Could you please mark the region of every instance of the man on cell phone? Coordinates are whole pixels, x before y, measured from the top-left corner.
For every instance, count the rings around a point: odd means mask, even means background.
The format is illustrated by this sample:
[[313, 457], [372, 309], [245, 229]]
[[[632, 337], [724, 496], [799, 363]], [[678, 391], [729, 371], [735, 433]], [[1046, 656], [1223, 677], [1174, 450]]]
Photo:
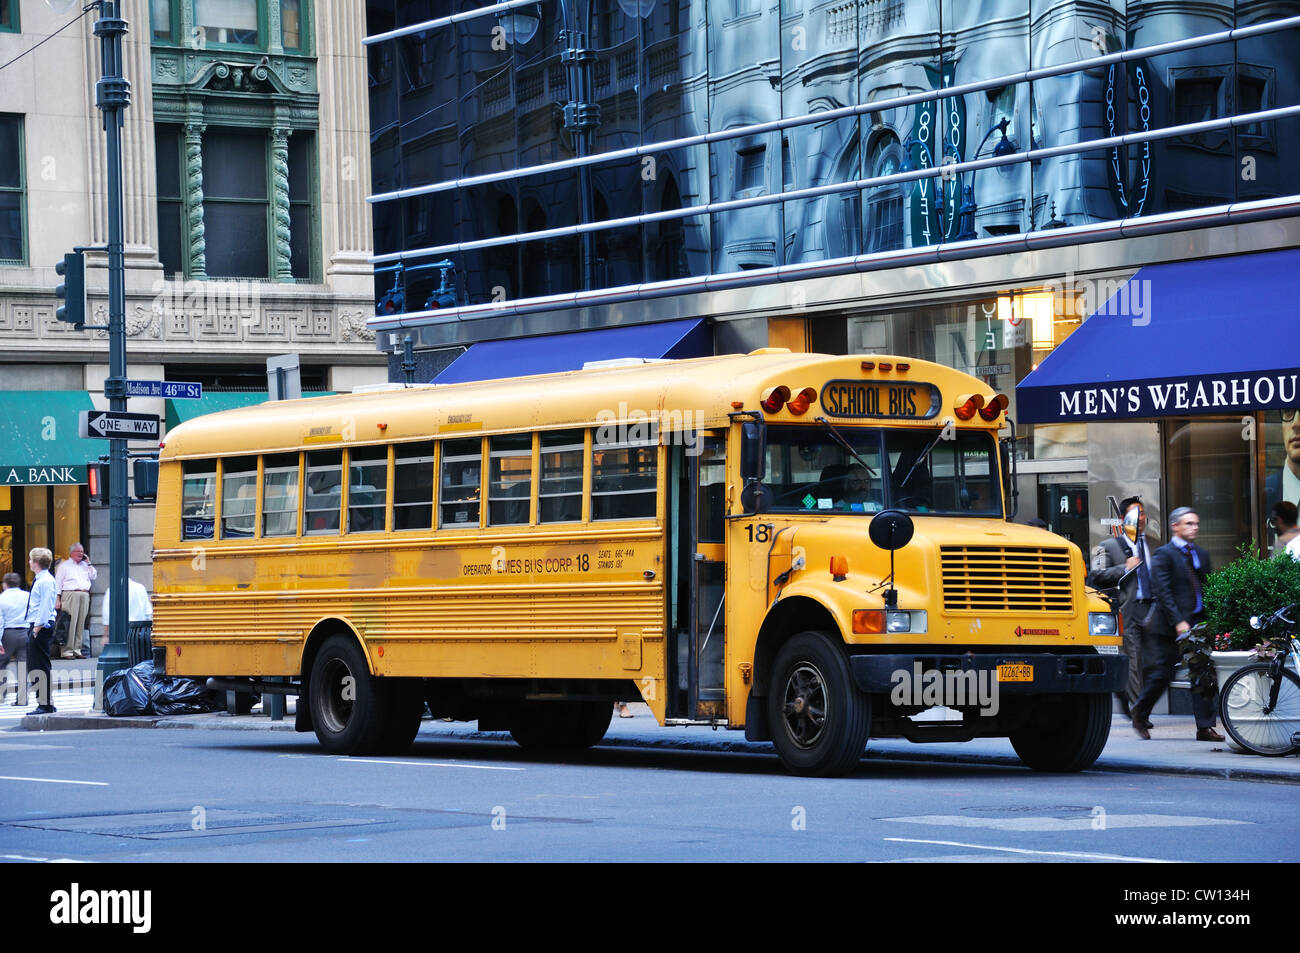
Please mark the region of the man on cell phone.
[[97, 572], [87, 556], [81, 542], [76, 542], [71, 546], [68, 559], [61, 562], [57, 570], [55, 580], [58, 593], [58, 609], [68, 612], [69, 617], [67, 641], [62, 655], [63, 659], [87, 658], [89, 653], [82, 649], [81, 638], [89, 620], [90, 592], [91, 586], [97, 576]]

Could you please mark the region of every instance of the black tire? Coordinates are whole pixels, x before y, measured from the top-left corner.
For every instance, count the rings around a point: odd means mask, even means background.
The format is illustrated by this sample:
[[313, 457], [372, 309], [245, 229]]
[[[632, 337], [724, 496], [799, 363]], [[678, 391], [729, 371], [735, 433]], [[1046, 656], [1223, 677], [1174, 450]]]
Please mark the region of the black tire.
[[336, 754], [357, 755], [383, 753], [386, 744], [395, 743], [389, 711], [392, 692], [370, 673], [362, 649], [351, 636], [335, 635], [324, 643], [314, 661], [309, 681], [310, 704], [314, 731], [320, 743], [326, 750]]
[[1070, 694], [1069, 696], [1034, 707], [1034, 722], [1011, 733], [1010, 741], [1019, 758], [1031, 769], [1048, 772], [1078, 772], [1092, 765], [1105, 747], [1109, 734], [1113, 707], [1111, 695], [1106, 693]]
[[797, 775], [826, 777], [843, 775], [854, 769], [863, 755], [871, 726], [871, 699], [854, 684], [847, 656], [838, 640], [821, 631], [805, 631], [787, 641], [776, 656], [766, 701], [770, 730], [777, 753], [786, 769]]
[[425, 709], [423, 687], [419, 679], [382, 679], [380, 689], [388, 695], [383, 734], [379, 749], [381, 753], [393, 755], [408, 751], [418, 732]]
[[1230, 738], [1246, 751], [1263, 756], [1283, 756], [1300, 749], [1293, 741], [1296, 732], [1300, 732], [1300, 677], [1288, 669], [1282, 668], [1276, 708], [1266, 714], [1263, 709], [1272, 690], [1271, 663], [1255, 663], [1243, 667], [1228, 678], [1220, 694], [1220, 717]]
[[521, 702], [516, 706], [509, 720], [511, 735], [521, 747], [533, 749], [551, 748], [560, 749], [589, 748], [599, 743], [607, 731], [612, 715], [612, 705], [605, 702]]

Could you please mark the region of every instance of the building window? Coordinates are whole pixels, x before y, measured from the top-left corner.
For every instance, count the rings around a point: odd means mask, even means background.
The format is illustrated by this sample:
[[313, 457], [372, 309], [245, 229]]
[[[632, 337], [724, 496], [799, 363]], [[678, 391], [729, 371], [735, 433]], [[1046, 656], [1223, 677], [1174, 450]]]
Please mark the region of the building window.
[[[279, 43], [287, 53], [308, 53], [310, 5], [309, 0], [185, 0], [184, 4], [169, 0], [148, 0], [153, 42], [160, 44], [183, 44], [199, 51], [209, 46], [246, 48], [266, 50], [272, 46], [271, 15], [277, 3], [279, 11]], [[190, 34], [182, 36], [181, 19], [186, 10], [190, 15]], [[0, 7], [16, 4], [17, 0], [0, 0]]]
[[299, 52], [303, 50], [303, 42], [304, 36], [302, 15], [304, 5], [302, 0], [283, 0], [281, 10], [281, 43], [284, 49], [289, 52]]
[[735, 190], [738, 197], [744, 194], [760, 194], [766, 186], [765, 145], [738, 150], [736, 167]]
[[1176, 80], [1174, 98], [1174, 114], [1175, 124], [1180, 125], [1209, 120], [1219, 116], [1219, 97], [1222, 80], [1218, 77]]
[[183, 275], [185, 268], [184, 244], [186, 231], [184, 203], [182, 191], [182, 133], [180, 127], [157, 125], [155, 129], [159, 230], [158, 237], [158, 249], [165, 276], [169, 278]]
[[270, 275], [268, 250], [270, 205], [268, 191], [267, 159], [268, 137], [263, 133], [250, 133], [208, 129], [203, 141], [204, 228], [205, 232], [207, 275], [216, 278], [266, 278]]
[[165, 43], [173, 41], [174, 37], [173, 9], [170, 0], [150, 0], [150, 16], [152, 31], [152, 37], [155, 42], [161, 42]]
[[194, 19], [196, 36], [205, 44], [260, 47], [261, 9], [258, 0], [194, 0]]
[[25, 237], [24, 218], [25, 172], [23, 122], [23, 116], [0, 114], [0, 262], [25, 264]]
[[[898, 184], [888, 184], [867, 189], [868, 214], [867, 229], [868, 251], [877, 252], [902, 248], [904, 240], [902, 191]], [[901, 150], [896, 140], [890, 137], [879, 141], [872, 151], [870, 170], [870, 177], [882, 177], [899, 173]]]
[[18, 16], [18, 0], [0, 0], [0, 31], [18, 32], [20, 28]]
[[[273, 276], [275, 230], [270, 178], [272, 138], [268, 133], [209, 128], [203, 137], [203, 213], [207, 276], [213, 278], [268, 278]], [[290, 271], [292, 278], [310, 280], [313, 275], [315, 219], [312, 183], [314, 175], [314, 135], [309, 132], [296, 132], [289, 137]], [[170, 272], [172, 262], [180, 263], [185, 246], [180, 187], [179, 133], [166, 132], [159, 133], [158, 182], [161, 258]]]

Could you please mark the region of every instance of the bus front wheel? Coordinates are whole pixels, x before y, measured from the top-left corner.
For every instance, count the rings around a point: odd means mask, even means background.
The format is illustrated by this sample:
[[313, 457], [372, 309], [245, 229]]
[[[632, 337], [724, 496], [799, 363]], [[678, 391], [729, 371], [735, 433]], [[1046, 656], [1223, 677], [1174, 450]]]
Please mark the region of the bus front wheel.
[[871, 697], [859, 691], [853, 680], [846, 655], [837, 641], [821, 631], [806, 631], [791, 638], [777, 654], [767, 698], [769, 724], [774, 745], [784, 766], [794, 774], [809, 776], [838, 776], [850, 772], [861, 758], [870, 732]]
[[334, 754], [356, 755], [399, 752], [408, 747], [418, 728], [423, 702], [417, 710], [412, 700], [419, 696], [403, 682], [392, 682], [372, 676], [360, 646], [350, 637], [339, 635], [331, 638], [322, 646], [312, 666], [309, 684], [310, 703], [314, 730], [321, 745]]
[[1030, 723], [1010, 734], [1011, 744], [1022, 762], [1034, 770], [1052, 772], [1076, 772], [1091, 766], [1100, 754], [1108, 739], [1111, 722], [1112, 706], [1111, 696], [1105, 693], [1070, 694], [1035, 706]]

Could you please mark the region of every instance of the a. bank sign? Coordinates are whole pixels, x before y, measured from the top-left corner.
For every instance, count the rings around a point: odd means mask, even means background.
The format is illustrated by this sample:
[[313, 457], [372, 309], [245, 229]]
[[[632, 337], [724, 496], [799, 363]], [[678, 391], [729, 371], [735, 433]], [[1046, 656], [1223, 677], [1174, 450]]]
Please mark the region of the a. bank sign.
[[1209, 374], [1135, 381], [1022, 387], [1016, 389], [1021, 421], [1031, 423], [1074, 422], [1097, 420], [1133, 419], [1202, 414], [1229, 414], [1276, 409], [1290, 409], [1300, 406], [1300, 369], [1284, 371]]
[[85, 465], [75, 466], [54, 466], [0, 465], [0, 485], [9, 486], [40, 485], [77, 485], [86, 483], [86, 469]]

